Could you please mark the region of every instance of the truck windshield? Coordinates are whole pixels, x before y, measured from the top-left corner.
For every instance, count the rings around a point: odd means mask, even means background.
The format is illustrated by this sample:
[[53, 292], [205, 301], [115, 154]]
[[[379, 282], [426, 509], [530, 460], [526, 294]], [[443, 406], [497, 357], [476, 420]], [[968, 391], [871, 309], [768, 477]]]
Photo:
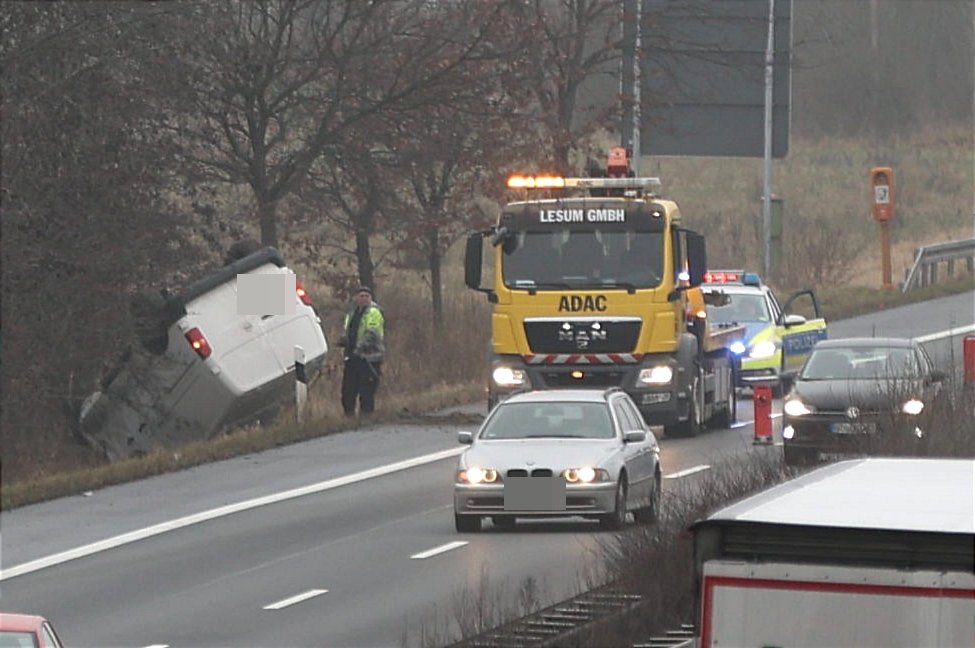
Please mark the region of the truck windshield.
[[542, 231], [517, 231], [503, 244], [502, 271], [505, 285], [509, 288], [551, 290], [600, 287], [651, 288], [659, 286], [663, 272], [662, 233], [632, 230], [603, 231], [595, 230], [566, 229]]

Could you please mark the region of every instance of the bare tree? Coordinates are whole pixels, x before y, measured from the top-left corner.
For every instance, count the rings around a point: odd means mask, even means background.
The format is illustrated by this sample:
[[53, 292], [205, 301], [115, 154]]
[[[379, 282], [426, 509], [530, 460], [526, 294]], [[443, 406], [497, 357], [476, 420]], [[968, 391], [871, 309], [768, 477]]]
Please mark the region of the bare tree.
[[528, 117], [546, 137], [555, 172], [569, 173], [571, 168], [571, 152], [585, 147], [587, 138], [607, 126], [618, 113], [618, 88], [613, 91], [613, 96], [589, 104], [582, 110], [580, 94], [583, 84], [601, 76], [616, 78], [621, 52], [621, 3], [617, 0], [527, 0], [518, 10], [524, 15], [520, 25], [527, 37], [523, 57], [532, 64], [523, 67], [525, 78], [511, 80], [527, 91], [534, 100], [535, 109]]
[[3, 388], [2, 424], [5, 456], [4, 480], [22, 477], [26, 466], [58, 463], [68, 454], [83, 452], [72, 444], [71, 430], [80, 400], [96, 387], [104, 361], [122, 350], [128, 342], [127, 291], [159, 283], [175, 268], [195, 257], [177, 229], [186, 220], [165, 198], [174, 167], [173, 142], [151, 126], [147, 117], [160, 110], [154, 88], [144, 83], [139, 71], [157, 8], [151, 5], [68, 3], [4, 3], [0, 17], [3, 36], [0, 85], [2, 101], [2, 252]]

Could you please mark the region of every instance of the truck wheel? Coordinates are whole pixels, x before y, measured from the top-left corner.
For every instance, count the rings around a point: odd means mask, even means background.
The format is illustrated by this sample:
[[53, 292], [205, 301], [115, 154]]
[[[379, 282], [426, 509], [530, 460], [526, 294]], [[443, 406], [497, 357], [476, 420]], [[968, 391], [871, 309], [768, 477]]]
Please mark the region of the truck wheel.
[[729, 428], [736, 418], [736, 393], [733, 386], [729, 391], [724, 407], [713, 416], [709, 422], [709, 427], [722, 429]]
[[455, 513], [455, 528], [457, 532], [464, 533], [478, 533], [481, 529], [481, 517], [474, 515], [460, 515]]
[[688, 416], [686, 421], [680, 421], [671, 426], [665, 426], [665, 434], [669, 436], [694, 437], [698, 435], [703, 426], [702, 413], [697, 403], [698, 391], [701, 385], [699, 379], [696, 375], [690, 391], [690, 398], [688, 402]]

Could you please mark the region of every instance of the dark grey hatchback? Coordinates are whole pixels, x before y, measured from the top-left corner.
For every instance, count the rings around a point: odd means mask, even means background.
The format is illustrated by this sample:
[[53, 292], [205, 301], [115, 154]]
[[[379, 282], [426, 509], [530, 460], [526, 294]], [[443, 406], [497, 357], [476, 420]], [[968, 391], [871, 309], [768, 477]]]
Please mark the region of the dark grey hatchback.
[[790, 464], [817, 459], [820, 453], [869, 453], [893, 442], [922, 438], [926, 412], [931, 412], [931, 401], [938, 395], [946, 374], [935, 368], [928, 354], [918, 341], [902, 338], [843, 338], [818, 342], [804, 365], [784, 403], [783, 426], [784, 460]]

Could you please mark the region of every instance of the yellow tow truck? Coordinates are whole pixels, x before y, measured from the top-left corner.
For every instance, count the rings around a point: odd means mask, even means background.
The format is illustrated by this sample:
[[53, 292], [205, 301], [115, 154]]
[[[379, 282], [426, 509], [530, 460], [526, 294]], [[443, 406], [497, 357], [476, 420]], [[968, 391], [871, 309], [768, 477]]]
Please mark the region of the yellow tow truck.
[[[715, 329], [695, 320], [706, 312], [692, 305], [707, 266], [704, 236], [682, 227], [678, 203], [658, 196], [658, 178], [630, 177], [629, 160], [621, 148], [611, 152], [607, 177], [512, 176], [507, 186], [521, 195], [504, 206], [494, 227], [468, 235], [464, 279], [469, 288], [484, 292], [492, 306], [488, 409], [504, 398], [520, 390], [621, 386], [635, 401], [649, 425], [662, 425], [668, 435], [695, 435], [709, 423], [726, 427], [735, 417], [734, 358], [729, 346], [743, 337], [741, 328]], [[490, 243], [493, 265], [487, 286], [481, 286], [485, 239]]]

